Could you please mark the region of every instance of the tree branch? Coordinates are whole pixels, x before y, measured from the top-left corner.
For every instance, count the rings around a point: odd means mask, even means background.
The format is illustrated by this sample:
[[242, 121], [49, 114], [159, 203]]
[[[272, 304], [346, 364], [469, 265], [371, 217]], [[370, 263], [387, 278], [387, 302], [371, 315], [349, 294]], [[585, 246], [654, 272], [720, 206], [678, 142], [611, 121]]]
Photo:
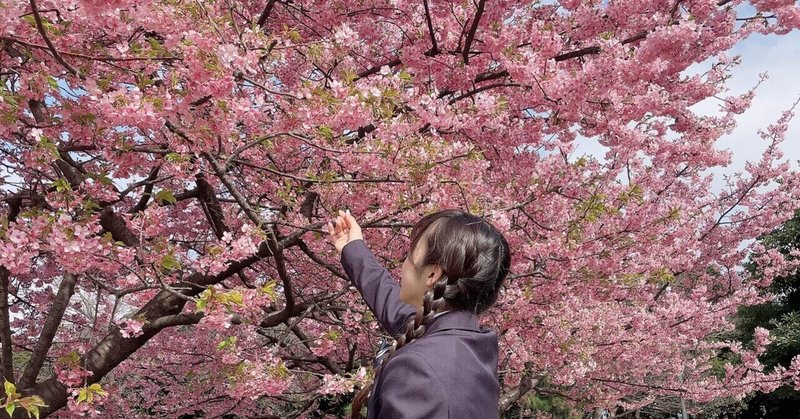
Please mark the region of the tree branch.
[[[589, 46], [581, 49], [560, 54], [552, 58], [558, 62], [587, 55], [599, 54], [601, 50], [600, 46]], [[620, 43], [624, 45], [646, 38], [648, 31], [645, 30], [640, 32], [635, 35], [625, 39]]]
[[283, 285], [286, 303], [285, 311], [291, 311], [294, 307], [294, 296], [293, 296], [291, 280], [286, 269], [285, 262], [282, 249], [278, 249], [274, 256], [278, 273]]
[[510, 408], [532, 388], [539, 381], [532, 378], [533, 371], [533, 367], [532, 363], [526, 363], [519, 386], [512, 390], [502, 395], [499, 402], [499, 410], [501, 418], [509, 408]]
[[196, 180], [198, 196], [200, 202], [207, 219], [211, 225], [214, 232], [217, 238], [221, 239], [225, 232], [229, 232], [230, 230], [225, 223], [224, 213], [211, 185], [207, 181], [203, 173], [199, 172], [196, 176]]
[[[319, 199], [319, 193], [312, 191], [308, 191], [305, 195], [304, 199], [300, 206], [299, 212], [311, 223], [314, 213], [314, 208]], [[311, 185], [306, 185], [307, 187]]]
[[729, 208], [720, 214], [717, 220], [697, 241], [702, 241], [713, 231], [719, 226], [721, 222], [727, 215], [729, 213], [739, 205], [744, 199], [755, 187], [760, 181], [760, 175], [756, 175], [753, 180], [744, 190], [733, 205], [729, 206]]
[[132, 209], [131, 207], [130, 213], [136, 213], [142, 211], [147, 208], [147, 205], [152, 194], [152, 191], [155, 184], [161, 165], [152, 168], [147, 178], [144, 180], [145, 184], [145, 188], [142, 195], [136, 205]]
[[462, 51], [462, 58], [465, 65], [469, 64], [469, 54], [471, 47], [473, 41], [477, 31], [484, 9], [485, 4], [485, 0], [480, 0], [477, 6], [477, 9], [475, 15], [472, 20], [472, 24], [469, 30], [466, 35], [465, 43], [464, 47]]
[[[399, 179], [395, 179], [385, 178], [346, 179], [342, 178], [332, 179], [327, 180], [321, 179], [313, 179], [296, 176], [289, 173], [282, 172], [268, 167], [256, 165], [240, 159], [235, 159], [231, 162], [255, 169], [262, 170], [279, 176], [284, 177], [300, 182], [325, 184], [340, 183], [405, 183], [407, 180]], [[361, 128], [357, 131], [361, 134]], [[374, 126], [372, 126], [372, 130], [375, 130]], [[364, 138], [362, 136], [357, 138]]]
[[382, 67], [385, 66], [394, 67], [402, 64], [402, 60], [399, 58], [397, 58], [383, 64], [377, 65], [368, 69], [357, 74], [357, 77], [353, 80], [354, 82], [358, 80], [379, 72]]
[[9, 308], [9, 284], [10, 272], [4, 266], [0, 266], [0, 342], [2, 345], [2, 365], [3, 377], [10, 382], [15, 382], [13, 363], [12, 340], [10, 327]]
[[138, 236], [129, 230], [124, 219], [119, 214], [115, 213], [111, 207], [106, 207], [101, 213], [99, 223], [105, 230], [111, 233], [114, 240], [123, 242], [127, 247], [138, 247], [140, 244]]
[[46, 356], [51, 346], [56, 333], [60, 325], [70, 299], [74, 293], [75, 285], [77, 281], [77, 277], [71, 273], [66, 273], [63, 277], [59, 286], [59, 289], [54, 301], [50, 308], [44, 325], [37, 341], [30, 359], [18, 383], [18, 387], [22, 389], [27, 389], [34, 383], [40, 371]]
[[195, 313], [183, 313], [163, 316], [149, 323], [149, 327], [158, 330], [164, 329], [164, 328], [182, 325], [189, 325], [198, 323], [204, 316], [204, 312], [197, 312]]
[[304, 241], [300, 240], [298, 243], [298, 246], [301, 250], [304, 253], [313, 261], [318, 264], [324, 267], [330, 272], [340, 278], [347, 280], [347, 278], [344, 273], [332, 265], [319, 258], [317, 255], [312, 252], [308, 246]]
[[264, 224], [259, 215], [254, 211], [245, 198], [238, 190], [230, 179], [226, 176], [224, 169], [214, 157], [209, 153], [204, 152], [203, 154], [206, 159], [211, 165], [216, 175], [223, 183], [247, 216], [256, 226], [263, 226]]
[[49, 38], [43, 24], [38, 10], [36, 5], [35, 0], [30, 0], [30, 2], [37, 29], [43, 38], [48, 48], [57, 62], [58, 62], [71, 73], [75, 76], [81, 78], [79, 71], [73, 67], [63, 59]]
[[[332, 362], [331, 362], [330, 358], [326, 357], [317, 356], [312, 353], [315, 357], [315, 361], [323, 365], [330, 371], [335, 374], [342, 374], [345, 372], [343, 370]], [[297, 338], [304, 343], [305, 346], [310, 350], [309, 344], [308, 343], [310, 339], [303, 331], [299, 329], [299, 328], [297, 323], [290, 325], [287, 320], [286, 324]]]
[[430, 13], [429, 8], [429, 4], [428, 0], [423, 1], [425, 11], [425, 15], [427, 23], [429, 33], [431, 40], [432, 46], [430, 50], [428, 55], [433, 56], [438, 54], [438, 47], [437, 43]]
[[269, 0], [266, 5], [264, 9], [258, 19], [257, 23], [262, 29], [265, 28], [266, 22], [274, 7], [276, 0]]

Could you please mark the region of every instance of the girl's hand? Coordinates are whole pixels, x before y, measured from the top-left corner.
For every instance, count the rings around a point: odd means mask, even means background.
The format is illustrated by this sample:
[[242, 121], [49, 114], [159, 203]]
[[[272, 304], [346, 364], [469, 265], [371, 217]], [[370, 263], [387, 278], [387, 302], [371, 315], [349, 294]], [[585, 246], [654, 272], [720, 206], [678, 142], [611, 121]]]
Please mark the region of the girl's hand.
[[340, 254], [345, 245], [355, 240], [363, 240], [361, 229], [354, 217], [350, 214], [349, 209], [345, 212], [340, 210], [339, 215], [333, 222], [328, 222], [327, 227], [329, 234], [329, 239], [336, 249]]

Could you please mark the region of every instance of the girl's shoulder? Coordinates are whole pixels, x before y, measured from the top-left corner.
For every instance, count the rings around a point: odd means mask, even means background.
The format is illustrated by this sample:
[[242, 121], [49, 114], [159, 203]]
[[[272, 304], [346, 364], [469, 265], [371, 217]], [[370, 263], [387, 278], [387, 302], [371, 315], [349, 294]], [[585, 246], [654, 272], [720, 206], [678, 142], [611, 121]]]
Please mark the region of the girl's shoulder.
[[390, 357], [390, 361], [395, 358], [421, 358], [427, 361], [433, 369], [445, 369], [456, 368], [465, 363], [479, 363], [496, 364], [498, 349], [498, 340], [496, 332], [492, 330], [483, 330], [475, 331], [456, 329], [438, 331], [434, 333], [426, 334], [399, 349]]

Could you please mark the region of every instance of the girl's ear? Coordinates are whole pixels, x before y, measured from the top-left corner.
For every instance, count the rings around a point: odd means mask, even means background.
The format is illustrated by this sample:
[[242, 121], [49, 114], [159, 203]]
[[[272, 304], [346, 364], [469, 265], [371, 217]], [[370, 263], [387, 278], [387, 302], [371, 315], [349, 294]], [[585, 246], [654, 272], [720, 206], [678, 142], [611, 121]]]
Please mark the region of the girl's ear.
[[428, 288], [433, 288], [436, 282], [440, 279], [443, 274], [443, 270], [441, 266], [437, 264], [438, 265], [434, 265], [430, 271], [425, 279], [427, 289]]

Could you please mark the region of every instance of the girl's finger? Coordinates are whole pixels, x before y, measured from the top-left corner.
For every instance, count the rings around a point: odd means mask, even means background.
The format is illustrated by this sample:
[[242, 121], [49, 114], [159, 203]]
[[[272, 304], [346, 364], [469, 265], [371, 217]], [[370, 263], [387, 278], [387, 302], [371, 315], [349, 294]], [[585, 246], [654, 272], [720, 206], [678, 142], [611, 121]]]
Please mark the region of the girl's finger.
[[333, 237], [334, 237], [335, 233], [335, 227], [334, 225], [330, 220], [327, 224], [327, 230], [330, 236]]
[[337, 220], [337, 226], [340, 231], [343, 231], [345, 227], [345, 223], [343, 219], [340, 217], [338, 217]]
[[344, 216], [344, 221], [348, 229], [354, 228], [357, 224], [355, 218], [350, 215], [349, 212]]

